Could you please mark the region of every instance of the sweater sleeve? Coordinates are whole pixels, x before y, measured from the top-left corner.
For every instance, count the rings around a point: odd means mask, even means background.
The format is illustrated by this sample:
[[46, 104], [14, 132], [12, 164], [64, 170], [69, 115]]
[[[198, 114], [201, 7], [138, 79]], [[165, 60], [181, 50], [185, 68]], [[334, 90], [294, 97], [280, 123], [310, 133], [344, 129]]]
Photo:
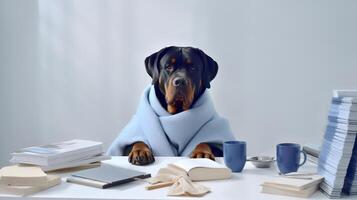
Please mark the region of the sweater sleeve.
[[181, 153], [180, 155], [185, 156], [189, 156], [198, 144], [203, 143], [207, 143], [211, 146], [216, 150], [217, 155], [221, 155], [222, 151], [223, 142], [232, 140], [236, 140], [231, 130], [228, 120], [227, 120], [216, 115], [200, 129], [196, 135], [192, 138], [190, 142]]
[[129, 146], [136, 142], [143, 142], [149, 146], [150, 147], [149, 143], [146, 138], [138, 123], [135, 123], [137, 119], [135, 115], [132, 119], [119, 134], [113, 142], [108, 149], [106, 154], [108, 155], [115, 156], [121, 156], [125, 155], [125, 151], [128, 147]]

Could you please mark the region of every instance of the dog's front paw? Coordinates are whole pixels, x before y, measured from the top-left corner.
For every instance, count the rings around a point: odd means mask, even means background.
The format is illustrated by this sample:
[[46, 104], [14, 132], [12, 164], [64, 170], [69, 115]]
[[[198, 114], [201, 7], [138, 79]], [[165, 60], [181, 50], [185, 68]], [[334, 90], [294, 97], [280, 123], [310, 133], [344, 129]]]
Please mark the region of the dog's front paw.
[[128, 161], [133, 164], [136, 165], [147, 165], [154, 162], [155, 160], [153, 155], [151, 151], [145, 143], [141, 142], [136, 142], [138, 143], [134, 143], [131, 151], [128, 156]]
[[208, 144], [204, 143], [202, 143], [196, 146], [196, 147], [191, 154], [190, 158], [207, 158], [213, 160], [215, 160], [215, 158], [211, 150], [211, 149]]

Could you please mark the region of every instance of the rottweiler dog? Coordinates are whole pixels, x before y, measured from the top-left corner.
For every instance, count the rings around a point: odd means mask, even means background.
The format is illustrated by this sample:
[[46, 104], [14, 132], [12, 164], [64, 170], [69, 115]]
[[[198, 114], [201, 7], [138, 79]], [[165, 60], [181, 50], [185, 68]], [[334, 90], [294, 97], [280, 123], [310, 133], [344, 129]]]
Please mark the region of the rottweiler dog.
[[[191, 47], [180, 47], [173, 46], [164, 48], [157, 52], [149, 56], [145, 60], [145, 65], [147, 73], [151, 76], [157, 97], [163, 108], [165, 108], [169, 113], [174, 114], [190, 109], [195, 102], [204, 92], [208, 88], [210, 88], [210, 83], [216, 76], [218, 69], [218, 64], [211, 57], [207, 55], [200, 49]], [[128, 157], [129, 162], [136, 165], [145, 165], [154, 162], [154, 156], [148, 146], [142, 142], [138, 142], [131, 145]], [[215, 158], [211, 148], [207, 143], [200, 143], [191, 154], [191, 158], [208, 158], [214, 160]]]

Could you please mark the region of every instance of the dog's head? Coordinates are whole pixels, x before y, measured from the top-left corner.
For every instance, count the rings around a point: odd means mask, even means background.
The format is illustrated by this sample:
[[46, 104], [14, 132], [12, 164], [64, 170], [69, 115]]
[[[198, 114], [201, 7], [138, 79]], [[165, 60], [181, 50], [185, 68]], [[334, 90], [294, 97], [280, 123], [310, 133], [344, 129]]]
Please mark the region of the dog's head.
[[152, 78], [152, 82], [160, 91], [165, 98], [165, 104], [169, 113], [174, 114], [189, 109], [195, 100], [203, 93], [206, 88], [210, 88], [210, 83], [216, 76], [218, 69], [217, 63], [200, 49], [191, 47], [180, 47], [170, 46], [172, 47], [167, 47], [151, 55], [145, 59], [145, 64], [147, 72]]

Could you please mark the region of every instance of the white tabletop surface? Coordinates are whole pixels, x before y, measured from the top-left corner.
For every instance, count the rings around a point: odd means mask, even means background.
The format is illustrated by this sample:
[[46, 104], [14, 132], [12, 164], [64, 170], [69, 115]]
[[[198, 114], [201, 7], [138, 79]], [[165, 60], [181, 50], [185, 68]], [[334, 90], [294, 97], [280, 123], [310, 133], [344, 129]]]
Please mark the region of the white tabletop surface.
[[[59, 185], [49, 189], [26, 197], [26, 199], [39, 199], [43, 200], [48, 199], [54, 199], [58, 200], [67, 199], [73, 199], [77, 200], [82, 199], [96, 199], [100, 200], [109, 199], [188, 199], [189, 197], [176, 197], [166, 196], [168, 189], [164, 188], [148, 191], [143, 188], [148, 184], [141, 180], [107, 189], [99, 189], [65, 182], [65, 178], [70, 174], [61, 174], [62, 178], [62, 183]], [[272, 199], [276, 200], [283, 199], [302, 199], [298, 198], [265, 194], [261, 193], [261, 188], [260, 184], [265, 180], [271, 179], [273, 177], [278, 176], [276, 166], [268, 169], [260, 169], [256, 168], [249, 162], [247, 162], [244, 169], [241, 173], [234, 173], [232, 178], [228, 180], [206, 181], [200, 183], [210, 188], [211, 192], [202, 197], [191, 197], [193, 199], [210, 199], [214, 200], [223, 199], [252, 199], [257, 200]], [[154, 176], [160, 167], [163, 167], [170, 163], [183, 158], [177, 157], [156, 157], [155, 163], [148, 166], [136, 166], [129, 164], [126, 157], [112, 157], [112, 159], [104, 162], [114, 165], [138, 170], [150, 173]], [[316, 165], [310, 164], [306, 164], [298, 170], [301, 171], [312, 171], [316, 170]], [[4, 194], [0, 194], [0, 199], [22, 199], [22, 197]], [[310, 199], [328, 199], [319, 191], [310, 197]], [[351, 196], [345, 199], [357, 199], [356, 196]], [[218, 158], [217, 161], [222, 163], [223, 162], [222, 158]]]

